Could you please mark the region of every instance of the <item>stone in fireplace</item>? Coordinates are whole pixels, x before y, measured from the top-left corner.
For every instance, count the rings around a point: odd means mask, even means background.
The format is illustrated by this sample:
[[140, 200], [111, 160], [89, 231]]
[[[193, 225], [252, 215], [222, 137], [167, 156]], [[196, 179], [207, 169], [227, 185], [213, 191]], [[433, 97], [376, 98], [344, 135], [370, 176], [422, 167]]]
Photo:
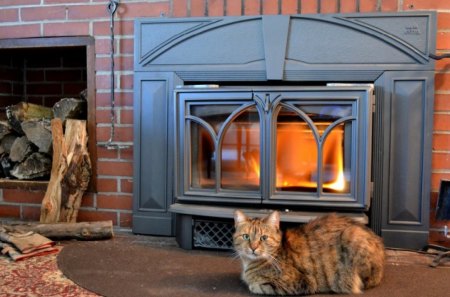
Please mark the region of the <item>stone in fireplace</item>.
[[[263, 215], [272, 209], [283, 210], [282, 221], [286, 223], [301, 223], [327, 212], [340, 212], [364, 221], [383, 238], [387, 246], [417, 248], [427, 245], [428, 223], [432, 114], [433, 107], [434, 63], [428, 56], [435, 51], [435, 13], [412, 13], [309, 16], [300, 15], [174, 19], [142, 19], [135, 22], [135, 143], [133, 232], [146, 234], [175, 235], [183, 248], [202, 247], [202, 243], [214, 241], [219, 233], [227, 236], [234, 208], [244, 208], [256, 215]], [[282, 178], [289, 170], [308, 176], [286, 179]], [[281, 156], [307, 156], [283, 162]], [[329, 156], [330, 146], [342, 159]], [[309, 147], [319, 153], [301, 153]], [[249, 138], [237, 137], [238, 133], [247, 133]], [[333, 185], [340, 179], [343, 183], [336, 189]], [[345, 168], [339, 173], [332, 170], [339, 167]], [[291, 145], [281, 148], [283, 140]]]

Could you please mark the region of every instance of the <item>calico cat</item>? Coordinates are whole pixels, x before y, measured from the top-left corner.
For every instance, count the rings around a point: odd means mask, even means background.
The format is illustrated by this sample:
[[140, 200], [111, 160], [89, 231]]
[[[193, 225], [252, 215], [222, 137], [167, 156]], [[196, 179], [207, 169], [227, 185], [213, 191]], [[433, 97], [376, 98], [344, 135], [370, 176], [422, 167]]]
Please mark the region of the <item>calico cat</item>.
[[384, 246], [381, 239], [365, 226], [349, 218], [332, 214], [318, 218], [304, 225], [288, 230], [283, 234], [280, 228], [280, 215], [276, 210], [263, 219], [249, 218], [241, 211], [237, 210], [234, 215], [236, 231], [233, 236], [234, 249], [241, 259], [242, 265], [242, 272], [241, 277], [252, 293], [274, 295], [305, 295], [328, 292], [341, 293], [362, 293], [362, 289], [370, 288], [379, 284], [383, 277], [385, 257]]

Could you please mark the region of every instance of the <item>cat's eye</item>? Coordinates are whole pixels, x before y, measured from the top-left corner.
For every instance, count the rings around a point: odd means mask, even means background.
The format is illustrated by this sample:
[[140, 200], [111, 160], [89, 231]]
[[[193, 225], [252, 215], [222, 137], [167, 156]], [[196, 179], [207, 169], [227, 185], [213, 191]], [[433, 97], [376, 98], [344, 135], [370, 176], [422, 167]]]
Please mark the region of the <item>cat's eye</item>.
[[268, 236], [266, 235], [262, 235], [260, 238], [261, 241], [264, 241], [268, 239]]
[[250, 238], [251, 237], [247, 234], [243, 234], [242, 236], [244, 240], [249, 240]]

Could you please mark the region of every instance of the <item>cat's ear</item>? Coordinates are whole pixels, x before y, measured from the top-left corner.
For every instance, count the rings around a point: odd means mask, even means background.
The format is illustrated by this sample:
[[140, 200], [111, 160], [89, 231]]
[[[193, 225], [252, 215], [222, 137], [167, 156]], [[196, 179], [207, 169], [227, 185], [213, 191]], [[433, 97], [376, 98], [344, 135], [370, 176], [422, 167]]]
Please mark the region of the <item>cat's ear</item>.
[[237, 225], [244, 222], [248, 220], [247, 216], [241, 211], [240, 210], [236, 210], [234, 213], [234, 217], [235, 225]]
[[278, 211], [273, 211], [272, 213], [265, 218], [265, 222], [270, 225], [274, 227], [279, 228], [280, 222], [280, 215]]

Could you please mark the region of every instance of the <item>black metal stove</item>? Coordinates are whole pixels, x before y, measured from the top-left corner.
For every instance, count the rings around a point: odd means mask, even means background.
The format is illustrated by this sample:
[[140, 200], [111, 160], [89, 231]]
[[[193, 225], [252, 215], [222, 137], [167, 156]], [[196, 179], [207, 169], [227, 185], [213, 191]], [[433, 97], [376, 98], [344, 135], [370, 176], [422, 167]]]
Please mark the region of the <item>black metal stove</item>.
[[410, 13], [302, 16], [261, 16], [229, 18], [143, 19], [135, 22], [135, 163], [133, 232], [146, 234], [176, 235], [181, 247], [223, 247], [230, 231], [233, 209], [240, 208], [260, 217], [273, 209], [282, 210], [282, 222], [302, 223], [326, 212], [340, 212], [365, 222], [384, 238], [387, 246], [417, 248], [427, 244], [430, 183], [430, 167], [434, 72], [434, 63], [428, 56], [435, 51], [435, 14], [431, 12], [414, 12]]

